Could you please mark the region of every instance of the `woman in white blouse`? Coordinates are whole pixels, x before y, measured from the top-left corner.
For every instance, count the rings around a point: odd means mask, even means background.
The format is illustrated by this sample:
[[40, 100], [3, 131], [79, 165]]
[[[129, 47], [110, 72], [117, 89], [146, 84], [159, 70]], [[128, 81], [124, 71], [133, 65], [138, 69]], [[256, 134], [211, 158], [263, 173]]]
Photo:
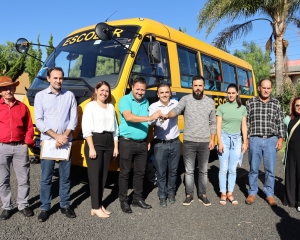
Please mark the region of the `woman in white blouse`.
[[90, 102], [86, 106], [83, 113], [82, 124], [82, 128], [83, 136], [86, 140], [85, 148], [85, 152], [88, 168], [88, 173], [92, 206], [91, 215], [96, 215], [99, 217], [105, 218], [109, 217], [110, 213], [102, 204], [102, 198], [108, 172], [109, 164], [112, 157], [117, 157], [118, 153], [118, 127], [114, 107], [111, 103], [111, 93], [110, 86], [106, 81], [101, 81], [96, 85], [95, 90]]

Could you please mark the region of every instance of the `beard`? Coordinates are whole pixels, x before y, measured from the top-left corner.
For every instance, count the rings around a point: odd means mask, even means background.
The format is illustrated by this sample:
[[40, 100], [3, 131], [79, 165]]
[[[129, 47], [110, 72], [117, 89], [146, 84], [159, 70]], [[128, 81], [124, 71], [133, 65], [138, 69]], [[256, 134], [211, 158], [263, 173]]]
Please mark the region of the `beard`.
[[193, 97], [197, 100], [201, 100], [203, 97], [203, 93], [204, 95], [203, 91], [200, 93], [199, 94], [193, 91]]

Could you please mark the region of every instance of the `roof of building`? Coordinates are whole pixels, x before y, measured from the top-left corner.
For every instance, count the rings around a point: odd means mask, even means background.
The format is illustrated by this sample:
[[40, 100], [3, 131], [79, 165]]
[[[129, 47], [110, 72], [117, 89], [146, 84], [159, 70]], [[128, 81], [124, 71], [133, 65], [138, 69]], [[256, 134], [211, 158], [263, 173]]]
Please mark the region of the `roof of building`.
[[[296, 73], [300, 72], [300, 60], [290, 60], [287, 62], [288, 68], [288, 73]], [[274, 74], [275, 74], [275, 64], [271, 69], [270, 71], [271, 75]]]

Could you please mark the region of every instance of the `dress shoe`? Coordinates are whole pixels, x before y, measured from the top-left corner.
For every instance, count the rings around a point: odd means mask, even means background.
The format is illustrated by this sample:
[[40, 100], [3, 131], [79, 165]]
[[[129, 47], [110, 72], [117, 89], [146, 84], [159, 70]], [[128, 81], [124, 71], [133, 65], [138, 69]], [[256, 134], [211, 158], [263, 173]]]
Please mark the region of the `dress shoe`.
[[246, 204], [250, 205], [254, 203], [255, 197], [254, 195], [248, 195], [248, 196], [245, 201]]
[[45, 222], [48, 218], [50, 214], [49, 215], [49, 211], [42, 210], [39, 215], [38, 218], [39, 221], [41, 222]]
[[168, 198], [168, 200], [170, 204], [174, 204], [176, 202], [175, 195], [170, 195]]
[[144, 209], [148, 209], [152, 208], [152, 206], [145, 203], [145, 201], [141, 200], [139, 201], [133, 201], [132, 204], [133, 207], [139, 207]]
[[273, 196], [270, 196], [266, 197], [266, 199], [268, 203], [271, 207], [276, 207], [277, 205], [276, 201], [275, 201]]
[[122, 211], [125, 213], [132, 213], [132, 211], [130, 207], [127, 202], [121, 202], [121, 205], [120, 203]]
[[100, 218], [106, 218], [111, 217], [109, 215], [102, 211], [102, 209], [91, 209], [91, 216], [95, 215]]
[[4, 209], [1, 215], [1, 219], [4, 220], [5, 220], [9, 219], [12, 213], [12, 210], [8, 210]]
[[65, 215], [67, 216], [65, 217], [71, 218], [75, 218], [76, 216], [76, 215], [72, 209], [71, 210], [70, 206], [69, 206], [65, 208], [61, 208], [61, 213]]
[[26, 217], [30, 217], [34, 215], [33, 214], [32, 210], [28, 207], [25, 208], [19, 211]]

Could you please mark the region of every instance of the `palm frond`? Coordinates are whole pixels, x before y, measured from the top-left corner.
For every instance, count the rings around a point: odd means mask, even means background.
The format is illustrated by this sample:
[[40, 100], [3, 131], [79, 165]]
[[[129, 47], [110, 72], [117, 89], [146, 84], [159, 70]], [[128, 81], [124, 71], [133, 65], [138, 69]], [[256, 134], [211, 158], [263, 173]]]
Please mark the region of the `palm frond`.
[[270, 52], [268, 53], [272, 52], [273, 48], [273, 32], [266, 43], [266, 46], [265, 47], [266, 51]]
[[295, 14], [299, 13], [300, 7], [300, 0], [293, 0], [289, 1], [290, 3], [290, 5], [288, 11], [288, 18], [292, 18], [296, 15]]
[[292, 18], [288, 18], [287, 23], [291, 23], [295, 25], [296, 26], [298, 27], [296, 28], [300, 28], [300, 18], [294, 18], [290, 17]]
[[252, 23], [255, 21], [260, 20], [265, 20], [271, 22], [269, 19], [263, 18], [258, 18], [260, 19], [256, 19], [248, 21], [242, 24], [237, 24], [226, 28], [218, 34], [216, 38], [213, 41], [213, 45], [219, 48], [225, 48], [227, 44], [228, 45], [229, 45], [235, 40], [243, 35], [247, 35], [248, 33], [252, 31], [252, 27], [253, 27]]

